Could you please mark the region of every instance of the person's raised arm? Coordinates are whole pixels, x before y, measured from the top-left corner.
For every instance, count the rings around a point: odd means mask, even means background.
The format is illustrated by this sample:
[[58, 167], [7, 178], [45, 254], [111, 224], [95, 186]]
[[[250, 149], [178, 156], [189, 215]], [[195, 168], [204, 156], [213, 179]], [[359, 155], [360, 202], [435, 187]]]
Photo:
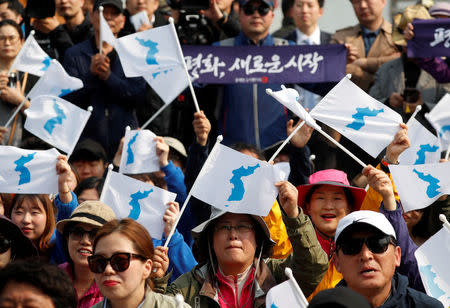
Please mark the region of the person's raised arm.
[[65, 204], [72, 202], [72, 194], [71, 190], [70, 185], [72, 174], [70, 166], [68, 163], [67, 156], [61, 154], [58, 158], [56, 165], [56, 171], [58, 175], [58, 188], [59, 198], [61, 202]]

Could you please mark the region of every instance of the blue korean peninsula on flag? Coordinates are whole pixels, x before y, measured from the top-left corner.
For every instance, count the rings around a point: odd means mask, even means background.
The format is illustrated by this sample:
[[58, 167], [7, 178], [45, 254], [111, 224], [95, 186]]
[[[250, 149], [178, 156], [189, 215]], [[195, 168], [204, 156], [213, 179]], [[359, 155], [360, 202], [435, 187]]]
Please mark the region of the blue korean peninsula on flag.
[[11, 146], [0, 146], [0, 193], [49, 194], [58, 192], [58, 177], [56, 173], [56, 167], [57, 158], [60, 154], [55, 148], [43, 151], [39, 150], [26, 150]]
[[118, 218], [124, 218], [128, 217], [133, 219], [142, 224], [149, 232], [152, 237], [158, 239], [162, 238], [164, 227], [163, 217], [164, 213], [167, 208], [167, 203], [175, 200], [176, 194], [116, 172], [109, 171], [102, 191], [100, 200], [109, 206], [113, 209]]
[[273, 204], [278, 193], [278, 188], [275, 187], [275, 183], [284, 179], [284, 172], [264, 161], [259, 160], [234, 150], [221, 144], [216, 144], [211, 152], [191, 190], [192, 195], [201, 200], [221, 210], [236, 213], [245, 213], [263, 216], [267, 216]]
[[403, 121], [401, 115], [373, 98], [361, 89], [346, 77], [344, 77], [320, 102], [310, 113], [313, 118], [326, 124], [342, 134], [375, 158], [393, 139]]
[[156, 153], [156, 143], [153, 139], [157, 136], [149, 130], [143, 129], [145, 130], [127, 130], [125, 134], [124, 144], [121, 157], [119, 172], [126, 174], [133, 174], [155, 172], [160, 170], [159, 159]]

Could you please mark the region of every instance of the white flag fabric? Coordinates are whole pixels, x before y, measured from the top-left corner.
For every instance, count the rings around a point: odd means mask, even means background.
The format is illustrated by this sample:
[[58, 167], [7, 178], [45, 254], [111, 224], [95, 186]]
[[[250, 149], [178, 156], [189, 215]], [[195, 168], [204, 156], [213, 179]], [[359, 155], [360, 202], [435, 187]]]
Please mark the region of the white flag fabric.
[[57, 157], [61, 154], [54, 148], [45, 151], [37, 150], [26, 150], [11, 146], [0, 146], [0, 193], [42, 194], [58, 193], [58, 177], [56, 171], [56, 167]]
[[137, 32], [141, 27], [141, 26], [145, 24], [149, 25], [151, 24], [147, 14], [147, 11], [145, 10], [130, 16], [130, 21], [134, 27], [134, 28]]
[[175, 67], [167, 68], [161, 71], [149, 73], [143, 76], [144, 78], [151, 87], [160, 97], [163, 101], [167, 104], [171, 103], [181, 92], [185, 90], [188, 85], [188, 80], [183, 66], [177, 66]]
[[15, 69], [23, 72], [27, 72], [34, 75], [38, 76], [42, 76], [49, 67], [51, 62], [51, 59], [44, 51], [39, 45], [32, 34], [30, 34], [23, 45], [12, 65], [11, 70]]
[[149, 130], [143, 129], [145, 130], [127, 130], [125, 134], [124, 144], [121, 157], [119, 172], [127, 174], [134, 174], [155, 172], [160, 170], [159, 160], [156, 154], [156, 143], [153, 139], [157, 136]]
[[112, 32], [110, 27], [106, 20], [104, 18], [103, 13], [101, 13], [99, 14], [100, 20], [100, 36], [102, 40], [103, 41], [114, 47], [116, 46], [116, 44], [117, 40]]
[[336, 130], [352, 141], [364, 150], [374, 158], [392, 141], [402, 122], [402, 116], [385, 105], [379, 102], [366, 93], [346, 77], [344, 77], [321, 101], [310, 113], [313, 118], [322, 122]]
[[292, 284], [289, 279], [288, 280], [271, 288], [268, 292], [266, 298], [266, 307], [271, 308], [306, 308], [307, 306], [303, 305], [298, 295], [296, 290]]
[[445, 151], [450, 145], [450, 95], [448, 92], [438, 103], [431, 111], [431, 112], [424, 115], [427, 119], [437, 131], [440, 138], [441, 146]]
[[405, 165], [427, 164], [434, 163], [438, 163], [440, 159], [440, 153], [439, 142], [438, 138], [434, 135], [418, 121], [414, 118], [408, 121], [408, 136], [412, 145], [407, 149], [400, 155], [398, 159], [400, 164]]
[[27, 115], [24, 127], [36, 136], [48, 143], [65, 152], [69, 155], [71, 154], [92, 112], [84, 110], [73, 104], [61, 98], [54, 96], [45, 95], [38, 96], [31, 100], [30, 107], [24, 112]]
[[441, 196], [445, 194], [450, 194], [450, 162], [444, 163], [429, 164], [417, 165], [389, 165], [394, 184], [398, 192], [403, 208], [405, 212], [413, 210], [420, 209], [427, 207]]
[[273, 204], [278, 193], [275, 183], [284, 179], [284, 172], [264, 161], [259, 160], [234, 150], [221, 144], [216, 144], [211, 152], [191, 190], [191, 194], [197, 198], [221, 210], [229, 212], [252, 214], [262, 216], [267, 216]]
[[417, 261], [420, 274], [427, 294], [441, 301], [444, 307], [450, 307], [450, 272], [448, 264], [448, 258], [450, 255], [450, 231], [444, 225], [444, 227], [419, 247], [415, 252], [415, 256]]
[[116, 49], [119, 55], [125, 75], [128, 77], [134, 77], [147, 76], [152, 72], [157, 72], [165, 70], [169, 68], [183, 66], [183, 61], [178, 50], [178, 39], [175, 35], [171, 24], [121, 37], [117, 41]]
[[79, 79], [75, 77], [70, 76], [64, 69], [60, 63], [56, 60], [52, 60], [50, 65], [48, 69], [40, 79], [36, 83], [30, 91], [28, 97], [32, 99], [38, 96], [42, 95], [63, 96], [79, 89], [83, 87], [83, 82]]
[[316, 127], [317, 125], [314, 120], [308, 112], [302, 106], [299, 101], [300, 97], [298, 91], [292, 88], [285, 88], [279, 91], [273, 91], [269, 94], [291, 111], [298, 116], [303, 120], [311, 127]]
[[170, 192], [148, 184], [117, 172], [109, 171], [102, 191], [100, 200], [112, 208], [118, 218], [124, 218], [128, 217], [134, 219], [145, 227], [149, 232], [152, 238], [161, 239], [164, 228], [163, 216], [167, 208], [167, 203], [175, 200], [176, 194]]

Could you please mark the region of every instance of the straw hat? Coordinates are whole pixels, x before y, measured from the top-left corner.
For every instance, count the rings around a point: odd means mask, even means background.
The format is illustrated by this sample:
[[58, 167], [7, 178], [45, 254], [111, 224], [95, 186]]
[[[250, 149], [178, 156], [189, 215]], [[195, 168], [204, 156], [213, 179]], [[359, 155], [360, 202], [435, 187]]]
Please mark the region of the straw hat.
[[99, 227], [101, 227], [106, 223], [116, 218], [115, 214], [111, 208], [105, 204], [99, 201], [85, 201], [78, 206], [73, 212], [70, 218], [63, 220], [59, 221], [56, 225], [57, 230], [61, 233], [63, 233], [65, 225], [70, 222], [83, 223]]

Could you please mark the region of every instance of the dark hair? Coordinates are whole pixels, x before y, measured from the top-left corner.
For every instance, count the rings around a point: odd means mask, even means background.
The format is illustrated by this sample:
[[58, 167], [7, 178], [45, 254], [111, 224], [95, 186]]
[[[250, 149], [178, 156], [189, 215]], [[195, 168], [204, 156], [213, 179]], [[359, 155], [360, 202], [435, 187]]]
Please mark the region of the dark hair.
[[[94, 241], [93, 246], [94, 254], [97, 245], [99, 241], [104, 237], [110, 235], [114, 233], [118, 233], [128, 238], [132, 242], [135, 249], [137, 253], [143, 256], [148, 259], [153, 260], [154, 253], [154, 249], [152, 239], [146, 228], [134, 220], [129, 218], [123, 218], [125, 219], [118, 220], [116, 219], [108, 222], [101, 227], [97, 233], [96, 237]], [[146, 285], [152, 289], [153, 289], [153, 283], [150, 275], [146, 280]]]
[[7, 8], [13, 11], [17, 14], [23, 17], [24, 13], [24, 8], [21, 3], [17, 0], [0, 0], [0, 4], [7, 3], [8, 3], [8, 7]]
[[21, 28], [15, 21], [7, 19], [0, 21], [0, 28], [4, 27], [5, 26], [13, 26], [11, 27], [15, 28], [19, 35], [20, 39], [23, 39], [23, 33]]
[[8, 283], [14, 282], [27, 284], [36, 288], [51, 298], [52, 301], [56, 308], [73, 308], [77, 307], [77, 300], [73, 284], [68, 275], [61, 270], [57, 266], [28, 260], [29, 261], [20, 261], [8, 264], [0, 273], [0, 295]]
[[0, 193], [0, 196], [1, 202], [3, 205], [4, 210], [4, 214], [6, 217], [8, 212], [9, 213], [11, 208], [13, 196], [12, 194], [4, 193]]
[[282, 0], [281, 8], [282, 10], [283, 16], [286, 16], [289, 10], [290, 9], [294, 6], [295, 0]]
[[263, 160], [265, 159], [264, 156], [263, 152], [260, 150], [255, 146], [251, 144], [244, 143], [238, 142], [240, 143], [235, 143], [230, 147], [233, 149], [239, 152], [241, 152], [245, 150], [250, 152], [254, 154], [259, 158], [257, 159]]
[[[346, 187], [342, 187], [344, 191], [345, 197], [346, 197], [347, 203], [350, 209], [351, 212], [353, 208], [355, 201], [354, 197], [350, 189]], [[305, 196], [305, 205], [309, 203], [310, 203], [311, 199], [312, 196], [315, 191], [316, 190], [320, 187], [328, 184], [318, 184], [320, 185], [315, 185], [309, 190]]]
[[16, 194], [12, 201], [12, 206], [6, 216], [11, 219], [12, 213], [15, 207], [22, 204], [26, 199], [31, 200], [34, 202], [39, 202], [43, 205], [47, 219], [46, 220], [45, 228], [38, 242], [38, 248], [39, 252], [44, 253], [50, 248], [50, 240], [52, 236], [55, 229], [56, 223], [56, 211], [57, 211], [52, 202], [47, 194]]
[[74, 192], [77, 197], [84, 191], [88, 189], [96, 189], [99, 196], [100, 196], [103, 188], [104, 182], [104, 178], [94, 177], [90, 177], [81, 181], [74, 190]]
[[146, 182], [150, 181], [154, 183], [154, 186], [164, 189], [168, 188], [167, 187], [167, 184], [165, 180], [164, 181], [164, 177], [158, 176], [156, 172], [154, 172], [152, 173], [130, 174], [126, 174], [129, 176], [133, 178], [141, 181]]
[[318, 0], [319, 6], [321, 8], [323, 8], [325, 0]]

